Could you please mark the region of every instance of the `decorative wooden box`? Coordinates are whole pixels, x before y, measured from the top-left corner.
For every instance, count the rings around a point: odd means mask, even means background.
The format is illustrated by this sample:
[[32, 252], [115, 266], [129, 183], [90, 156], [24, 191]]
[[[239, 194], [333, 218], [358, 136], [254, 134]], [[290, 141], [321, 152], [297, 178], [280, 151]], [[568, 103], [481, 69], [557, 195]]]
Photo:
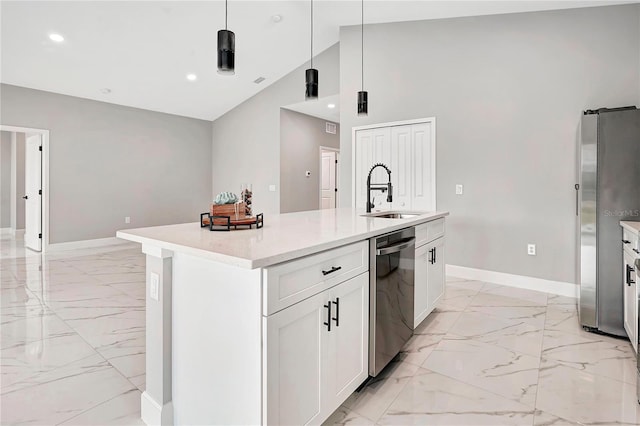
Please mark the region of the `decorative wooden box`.
[[211, 216], [228, 216], [232, 219], [241, 219], [246, 217], [246, 206], [244, 202], [239, 203], [218, 205], [214, 204], [211, 205], [210, 212]]

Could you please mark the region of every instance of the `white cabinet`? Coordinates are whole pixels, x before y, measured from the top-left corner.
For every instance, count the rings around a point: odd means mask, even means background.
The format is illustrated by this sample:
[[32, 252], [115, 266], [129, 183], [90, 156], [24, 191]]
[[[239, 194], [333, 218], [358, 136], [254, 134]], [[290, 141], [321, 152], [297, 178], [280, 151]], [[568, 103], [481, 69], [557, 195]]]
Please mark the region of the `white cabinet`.
[[322, 423], [368, 377], [368, 297], [369, 283], [368, 272], [358, 276], [286, 308], [264, 319], [266, 335], [266, 388], [265, 399], [266, 423], [297, 425]]
[[[400, 124], [382, 125], [378, 127], [356, 130], [353, 149], [354, 159], [353, 163], [354, 203], [355, 208], [364, 208], [366, 204], [366, 181], [369, 170], [375, 163], [383, 163], [392, 169], [393, 203], [386, 203], [386, 195], [378, 191], [372, 191], [372, 199], [376, 209], [387, 210], [391, 209], [402, 210], [435, 210], [435, 119], [428, 119], [423, 122], [408, 124]], [[372, 183], [385, 183], [389, 180], [386, 171], [381, 168], [375, 170], [372, 176]]]
[[625, 250], [624, 252], [623, 271], [623, 284], [624, 288], [623, 292], [624, 318], [624, 327], [635, 351], [637, 352], [638, 332], [638, 302], [636, 276], [636, 272], [634, 266], [635, 257]]
[[[416, 227], [416, 239], [419, 244], [416, 248], [415, 257], [414, 327], [415, 328], [434, 310], [444, 293], [445, 284], [444, 233], [444, 219], [440, 219]], [[428, 229], [434, 232], [427, 232]]]

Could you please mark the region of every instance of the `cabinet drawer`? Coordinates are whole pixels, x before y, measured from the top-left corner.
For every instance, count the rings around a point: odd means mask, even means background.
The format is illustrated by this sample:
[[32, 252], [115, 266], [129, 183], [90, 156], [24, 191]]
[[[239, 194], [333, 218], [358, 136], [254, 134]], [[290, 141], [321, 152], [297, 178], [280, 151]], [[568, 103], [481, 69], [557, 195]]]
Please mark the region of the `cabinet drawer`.
[[[639, 238], [637, 234], [626, 229], [627, 228], [622, 228], [623, 232], [622, 238], [623, 242], [623, 247], [625, 251], [632, 255], [638, 255], [640, 251], [640, 245]], [[626, 244], [624, 241], [629, 241]]]
[[415, 227], [416, 247], [420, 247], [420, 246], [436, 239], [444, 235], [445, 233], [445, 221], [444, 217], [439, 219], [422, 224]]
[[369, 245], [368, 240], [341, 247], [269, 267], [263, 270], [263, 315], [270, 315], [315, 294], [367, 271], [369, 267], [368, 251]]

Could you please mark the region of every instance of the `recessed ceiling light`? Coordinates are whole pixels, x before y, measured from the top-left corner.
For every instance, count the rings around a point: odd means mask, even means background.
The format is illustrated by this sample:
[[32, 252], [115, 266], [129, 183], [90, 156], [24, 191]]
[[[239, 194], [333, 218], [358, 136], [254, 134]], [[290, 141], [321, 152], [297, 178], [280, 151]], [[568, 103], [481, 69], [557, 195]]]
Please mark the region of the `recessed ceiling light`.
[[191, 74], [187, 74], [186, 78], [190, 81], [196, 81], [197, 79], [197, 75], [196, 75], [192, 73]]
[[336, 105], [332, 103], [331, 103], [326, 106], [331, 109], [332, 109], [336, 107]]
[[274, 15], [272, 17], [273, 22], [278, 23], [282, 21], [282, 16], [278, 14]]
[[111, 89], [107, 88], [103, 88], [99, 91], [101, 91], [101, 93], [105, 94], [109, 94], [111, 93]]
[[54, 33], [53, 33], [49, 35], [49, 37], [52, 41], [57, 42], [59, 43], [64, 41], [64, 37], [62, 35]]

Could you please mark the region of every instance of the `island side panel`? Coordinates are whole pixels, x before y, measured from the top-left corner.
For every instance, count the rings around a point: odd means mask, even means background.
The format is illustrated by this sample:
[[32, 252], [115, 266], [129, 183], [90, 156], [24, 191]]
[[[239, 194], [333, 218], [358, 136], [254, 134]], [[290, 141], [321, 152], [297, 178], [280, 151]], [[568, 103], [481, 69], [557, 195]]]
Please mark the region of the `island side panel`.
[[244, 269], [176, 252], [173, 258], [173, 401], [175, 424], [261, 424], [261, 362], [262, 358], [261, 301], [261, 269]]

